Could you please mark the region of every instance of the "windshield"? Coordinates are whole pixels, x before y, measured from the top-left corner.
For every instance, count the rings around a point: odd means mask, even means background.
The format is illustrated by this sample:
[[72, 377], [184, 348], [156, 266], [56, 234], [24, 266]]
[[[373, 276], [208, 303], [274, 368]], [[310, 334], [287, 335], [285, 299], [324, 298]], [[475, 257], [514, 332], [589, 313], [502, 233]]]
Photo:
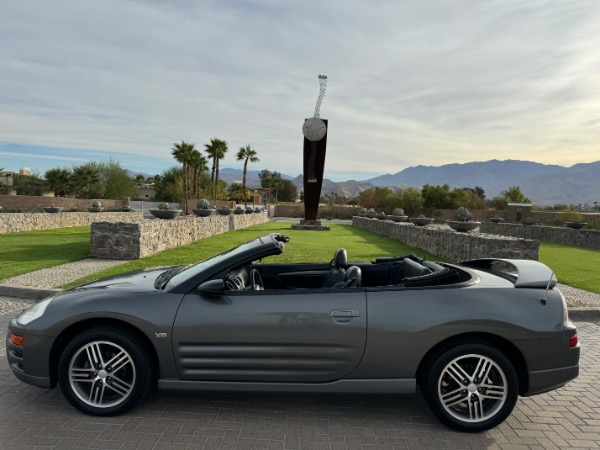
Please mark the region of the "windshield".
[[245, 243], [224, 252], [223, 252], [203, 261], [193, 265], [180, 272], [175, 274], [169, 281], [169, 288], [175, 287], [185, 282], [199, 274], [203, 271], [211, 268], [230, 258], [235, 259], [235, 257], [250, 249], [256, 248], [261, 245], [260, 239], [255, 239]]

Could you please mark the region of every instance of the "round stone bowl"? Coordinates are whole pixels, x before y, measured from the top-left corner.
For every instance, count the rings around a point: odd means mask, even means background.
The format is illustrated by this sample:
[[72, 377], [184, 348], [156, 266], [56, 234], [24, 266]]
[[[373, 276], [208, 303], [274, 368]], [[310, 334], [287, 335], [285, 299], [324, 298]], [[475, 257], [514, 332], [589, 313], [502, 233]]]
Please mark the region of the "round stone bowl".
[[174, 210], [176, 209], [149, 209], [150, 213], [154, 216], [160, 219], [167, 219], [167, 220], [176, 218], [177, 217], [182, 213], [181, 209]]
[[193, 213], [197, 216], [202, 217], [207, 217], [212, 215], [215, 211], [215, 209], [211, 209], [207, 208], [208, 209], [193, 209]]
[[446, 223], [454, 230], [458, 232], [466, 232], [471, 231], [478, 227], [481, 223], [478, 221], [471, 221], [467, 222], [459, 221], [447, 220]]
[[433, 218], [429, 218], [413, 217], [414, 218], [410, 218], [409, 221], [418, 226], [424, 226], [428, 225], [432, 223], [434, 219]]

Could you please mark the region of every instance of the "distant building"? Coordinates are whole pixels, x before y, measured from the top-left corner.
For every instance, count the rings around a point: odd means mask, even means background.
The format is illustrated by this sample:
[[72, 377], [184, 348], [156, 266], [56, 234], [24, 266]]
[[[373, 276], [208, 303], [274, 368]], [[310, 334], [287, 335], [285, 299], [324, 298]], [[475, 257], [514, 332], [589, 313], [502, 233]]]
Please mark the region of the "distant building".
[[144, 184], [139, 184], [134, 198], [146, 201], [153, 201], [156, 195], [154, 185], [153, 183], [142, 183]]
[[12, 187], [14, 183], [14, 176], [19, 175], [14, 172], [5, 171], [0, 174], [0, 195], [16, 195], [16, 191]]
[[28, 167], [22, 167], [19, 171], [19, 175], [27, 176], [31, 176], [32, 174], [31, 169]]

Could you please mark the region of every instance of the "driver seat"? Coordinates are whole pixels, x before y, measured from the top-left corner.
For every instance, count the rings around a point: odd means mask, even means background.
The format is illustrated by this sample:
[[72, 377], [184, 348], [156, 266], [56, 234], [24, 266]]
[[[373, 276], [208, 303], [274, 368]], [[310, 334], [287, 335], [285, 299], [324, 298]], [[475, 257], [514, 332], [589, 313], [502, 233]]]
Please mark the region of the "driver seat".
[[334, 256], [331, 262], [332, 267], [326, 277], [323, 284], [323, 288], [329, 288], [334, 287], [337, 283], [345, 281], [345, 272], [348, 265], [347, 253], [344, 248], [340, 248], [335, 251]]

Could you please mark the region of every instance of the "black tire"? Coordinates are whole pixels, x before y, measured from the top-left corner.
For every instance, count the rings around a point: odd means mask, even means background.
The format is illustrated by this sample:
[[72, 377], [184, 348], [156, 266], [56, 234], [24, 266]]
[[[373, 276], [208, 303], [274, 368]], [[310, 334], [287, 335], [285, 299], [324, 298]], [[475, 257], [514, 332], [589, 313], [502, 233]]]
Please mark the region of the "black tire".
[[98, 416], [109, 416], [122, 414], [134, 406], [146, 396], [153, 382], [154, 373], [150, 357], [145, 353], [146, 347], [136, 336], [126, 331], [111, 327], [95, 327], [79, 334], [66, 346], [61, 355], [58, 367], [58, 380], [64, 395], [73, 406], [86, 414]]
[[441, 422], [454, 429], [467, 432], [481, 432], [497, 426], [511, 414], [518, 396], [518, 379], [514, 367], [505, 355], [495, 347], [483, 342], [459, 343], [442, 351], [434, 358], [420, 381], [422, 393], [431, 409]]

